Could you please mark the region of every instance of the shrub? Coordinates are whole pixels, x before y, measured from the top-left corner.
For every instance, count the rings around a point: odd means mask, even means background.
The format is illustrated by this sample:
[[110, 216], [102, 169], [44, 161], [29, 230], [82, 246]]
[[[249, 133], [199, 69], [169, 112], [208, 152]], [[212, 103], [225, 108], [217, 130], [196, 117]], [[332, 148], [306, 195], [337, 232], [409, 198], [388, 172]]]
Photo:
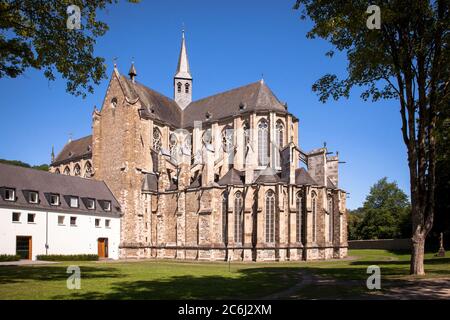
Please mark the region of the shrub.
[[18, 261], [20, 260], [20, 256], [18, 255], [0, 254], [0, 255], [0, 262], [13, 261]]
[[75, 254], [73, 255], [37, 255], [37, 260], [48, 261], [97, 261], [99, 258], [97, 254]]

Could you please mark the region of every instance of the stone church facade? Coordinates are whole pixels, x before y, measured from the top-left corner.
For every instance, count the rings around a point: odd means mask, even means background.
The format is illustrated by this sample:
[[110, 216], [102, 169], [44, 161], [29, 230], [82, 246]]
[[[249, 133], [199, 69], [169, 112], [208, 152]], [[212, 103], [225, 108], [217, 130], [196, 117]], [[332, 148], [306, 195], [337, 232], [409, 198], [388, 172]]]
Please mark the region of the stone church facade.
[[180, 55], [173, 84], [174, 98], [169, 98], [137, 82], [137, 72], [133, 64], [127, 76], [121, 74], [115, 65], [101, 109], [94, 108], [92, 116], [92, 135], [68, 143], [55, 158], [52, 152], [51, 172], [104, 180], [121, 204], [123, 214], [121, 230], [120, 256], [124, 258], [168, 258], [222, 261], [274, 261], [342, 258], [347, 255], [347, 234], [346, 193], [338, 187], [338, 155], [331, 156], [325, 146], [305, 153], [298, 144], [298, 119], [288, 111], [286, 103], [281, 103], [262, 80], [192, 102], [193, 79], [189, 67], [187, 51], [183, 32]]

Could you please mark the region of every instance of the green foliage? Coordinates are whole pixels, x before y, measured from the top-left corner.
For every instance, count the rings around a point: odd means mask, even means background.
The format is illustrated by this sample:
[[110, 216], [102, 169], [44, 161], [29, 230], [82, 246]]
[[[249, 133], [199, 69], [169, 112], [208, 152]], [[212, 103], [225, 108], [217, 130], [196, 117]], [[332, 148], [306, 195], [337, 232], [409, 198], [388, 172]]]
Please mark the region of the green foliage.
[[[66, 90], [72, 94], [86, 96], [86, 92], [93, 93], [93, 85], [97, 85], [105, 76], [106, 69], [103, 58], [94, 55], [94, 47], [97, 38], [103, 36], [108, 30], [107, 24], [96, 19], [98, 12], [110, 4], [117, 3], [117, 0], [101, 0], [97, 1], [83, 0], [49, 0], [45, 1], [37, 0], [0, 0], [0, 78], [5, 77], [15, 78], [25, 72], [26, 68], [34, 68], [43, 71], [46, 78], [50, 80], [55, 80], [55, 72], [60, 73], [63, 78], [67, 80]], [[81, 29], [67, 29], [67, 22], [69, 15], [67, 11], [69, 5], [77, 5], [81, 12]], [[137, 0], [129, 0], [129, 2], [140, 2]]]
[[20, 256], [18, 255], [1, 254], [0, 255], [0, 262], [18, 261], [20, 260]]
[[410, 206], [406, 194], [399, 188], [395, 182], [388, 182], [386, 178], [382, 178], [372, 187], [362, 207], [349, 212], [349, 220], [348, 224], [350, 240], [373, 239], [406, 238], [411, 236], [411, 229]]
[[0, 159], [0, 163], [3, 163], [12, 165], [19, 166], [27, 168], [32, 168], [37, 170], [48, 171], [49, 169], [49, 165], [47, 164], [36, 165], [32, 166], [29, 164], [18, 160], [14, 160]]
[[73, 255], [37, 255], [37, 260], [46, 261], [97, 261], [99, 258], [99, 256], [95, 254], [77, 254]]
[[434, 247], [438, 248], [439, 244], [439, 236], [442, 231], [444, 235], [444, 246], [449, 248], [450, 244], [450, 161], [450, 108], [448, 107], [450, 104], [450, 100], [445, 107], [441, 108], [438, 118], [437, 127], [436, 147], [438, 156], [436, 164], [436, 192], [435, 196], [436, 210], [435, 222], [431, 233], [431, 237]]
[[[309, 17], [314, 24], [306, 36], [310, 38], [319, 37], [329, 42], [337, 50], [347, 54], [347, 73], [341, 80], [334, 74], [326, 74], [312, 85], [312, 89], [318, 94], [320, 101], [325, 102], [330, 98], [337, 100], [342, 97], [348, 98], [353, 87], [362, 87], [361, 98], [365, 100], [396, 99], [400, 108], [402, 138], [407, 149], [411, 191], [412, 240], [411, 274], [423, 275], [423, 250], [427, 235], [433, 226], [435, 211], [437, 177], [436, 172], [439, 159], [439, 119], [443, 109], [448, 109], [450, 98], [450, 1], [446, 0], [427, 1], [421, 0], [381, 0], [374, 3], [379, 9], [380, 25], [375, 30], [367, 26], [369, 20], [373, 18], [374, 13], [367, 13], [370, 2], [362, 0], [297, 0], [293, 9], [300, 9], [302, 19]], [[326, 55], [333, 57], [329, 50]], [[385, 223], [389, 221], [380, 217]]]
[[[317, 92], [322, 102], [327, 101], [330, 97], [336, 100], [342, 97], [348, 98], [351, 90], [354, 86], [365, 88], [360, 96], [366, 101], [370, 96], [373, 100], [399, 98], [399, 90], [394, 84], [405, 68], [417, 66], [404, 66], [409, 61], [396, 61], [404, 54], [410, 58], [414, 64], [418, 64], [417, 57], [423, 54], [428, 54], [428, 62], [439, 63], [446, 67], [436, 80], [444, 84], [448, 78], [449, 48], [444, 48], [447, 55], [442, 57], [443, 61], [432, 61], [434, 52], [434, 33], [442, 29], [449, 31], [448, 2], [438, 1], [443, 3], [442, 17], [438, 11], [436, 2], [416, 0], [412, 1], [392, 0], [385, 0], [374, 3], [381, 8], [381, 30], [371, 30], [365, 25], [369, 15], [366, 11], [370, 2], [362, 0], [349, 1], [345, 0], [297, 0], [294, 9], [300, 9], [302, 19], [309, 17], [314, 23], [312, 29], [307, 33], [307, 37], [311, 39], [318, 37], [322, 38], [330, 42], [336, 50], [346, 52], [348, 62], [348, 76], [344, 79], [340, 79], [334, 74], [326, 74], [313, 85], [313, 91]], [[430, 63], [424, 75], [428, 80], [431, 76], [432, 66]], [[331, 50], [325, 53], [327, 57], [332, 57], [335, 51]], [[448, 32], [443, 40], [448, 42]], [[393, 47], [399, 51], [393, 52]], [[411, 32], [407, 36], [404, 32]]]

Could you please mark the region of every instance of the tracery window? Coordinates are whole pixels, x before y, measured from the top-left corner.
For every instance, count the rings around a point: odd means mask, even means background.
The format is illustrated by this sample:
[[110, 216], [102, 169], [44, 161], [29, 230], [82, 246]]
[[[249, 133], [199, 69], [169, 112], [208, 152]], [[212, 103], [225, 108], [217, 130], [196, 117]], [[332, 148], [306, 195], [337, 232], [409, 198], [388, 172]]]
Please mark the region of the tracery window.
[[277, 167], [281, 167], [281, 149], [284, 145], [283, 137], [284, 133], [284, 126], [281, 120], [277, 120], [275, 131], [276, 137], [275, 136], [276, 141], [276, 145], [274, 146], [274, 150], [275, 166]]
[[81, 174], [81, 169], [79, 165], [77, 163], [74, 168], [74, 175], [76, 176], [80, 176]]
[[178, 82], [177, 85], [177, 92], [180, 93], [181, 93], [182, 86], [181, 82]]
[[227, 243], [228, 233], [228, 216], [227, 218], [228, 212], [228, 194], [226, 191], [222, 193], [222, 240], [225, 244]]
[[302, 201], [302, 197], [300, 192], [299, 191], [296, 195], [296, 206], [297, 210], [296, 219], [296, 240], [297, 242], [301, 242], [302, 238], [302, 224], [303, 212]]
[[66, 166], [63, 172], [63, 174], [68, 175], [70, 175], [70, 168], [67, 166]]
[[235, 217], [234, 226], [234, 235], [235, 243], [242, 243], [242, 234], [243, 212], [243, 202], [242, 195], [240, 191], [239, 191], [235, 193], [234, 210]]
[[265, 202], [265, 238], [267, 243], [273, 243], [275, 240], [275, 196], [274, 191], [270, 190], [266, 193]]
[[263, 119], [259, 122], [258, 127], [258, 165], [261, 166], [265, 166], [268, 164], [269, 148], [268, 125], [268, 121], [265, 119]]
[[226, 153], [228, 157], [228, 163], [231, 164], [233, 163], [234, 153], [234, 145], [233, 141], [234, 137], [234, 133], [233, 129], [229, 126], [228, 126], [223, 129], [222, 133], [222, 137], [223, 149]]
[[212, 144], [212, 130], [210, 128], [205, 130], [202, 136], [202, 141], [203, 139], [204, 144]]
[[161, 132], [158, 128], [154, 128], [153, 131], [153, 148], [155, 151], [159, 151], [161, 149], [162, 143], [162, 136]]
[[185, 83], [185, 93], [189, 93], [190, 87], [189, 83]]
[[333, 200], [331, 195], [329, 195], [328, 198], [328, 215], [327, 213], [328, 221], [328, 228], [329, 226], [328, 235], [328, 239], [331, 243], [333, 240]]
[[316, 240], [316, 223], [317, 205], [317, 196], [315, 192], [312, 192], [311, 198], [312, 218], [312, 241], [315, 242]]
[[85, 178], [89, 178], [92, 177], [92, 172], [93, 174], [92, 167], [92, 166], [90, 162], [86, 162], [85, 167], [85, 172], [84, 176]]

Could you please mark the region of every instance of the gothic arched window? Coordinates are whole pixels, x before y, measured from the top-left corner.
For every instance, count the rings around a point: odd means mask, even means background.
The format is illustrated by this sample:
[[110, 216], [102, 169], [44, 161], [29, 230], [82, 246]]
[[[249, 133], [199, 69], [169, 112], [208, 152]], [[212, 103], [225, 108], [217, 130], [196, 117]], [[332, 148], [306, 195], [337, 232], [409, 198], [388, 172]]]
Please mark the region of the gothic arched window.
[[70, 175], [70, 168], [67, 166], [66, 166], [63, 172], [63, 174], [68, 175]]
[[80, 176], [81, 174], [81, 169], [79, 165], [77, 163], [74, 168], [74, 175], [76, 176]]
[[177, 92], [180, 93], [181, 93], [182, 86], [181, 82], [178, 82], [177, 85]]
[[185, 93], [189, 93], [190, 86], [189, 83], [185, 83]]
[[270, 190], [266, 193], [265, 198], [265, 238], [267, 243], [273, 243], [275, 240], [275, 196], [274, 191]]
[[234, 227], [235, 225], [234, 231], [234, 235], [235, 243], [242, 243], [242, 228], [243, 218], [242, 220], [243, 202], [242, 195], [240, 191], [239, 191], [235, 193], [234, 210], [235, 216]]
[[275, 132], [276, 136], [275, 138], [276, 144], [274, 147], [275, 166], [277, 167], [281, 167], [281, 155], [280, 153], [281, 149], [284, 145], [283, 137], [284, 133], [284, 126], [281, 120], [278, 120], [276, 124]]
[[332, 194], [328, 195], [328, 206], [327, 210], [328, 212], [327, 216], [328, 220], [328, 239], [331, 243], [333, 240], [333, 200], [331, 195]]
[[316, 223], [317, 205], [317, 196], [315, 192], [312, 192], [311, 197], [312, 218], [312, 241], [315, 242], [316, 240]]
[[160, 149], [162, 145], [162, 137], [161, 132], [158, 128], [154, 128], [153, 131], [153, 149], [158, 152]]
[[261, 166], [265, 166], [268, 164], [269, 148], [269, 141], [268, 132], [269, 134], [268, 125], [268, 121], [265, 119], [263, 119], [259, 122], [258, 127], [258, 165]]
[[212, 130], [209, 128], [205, 130], [202, 136], [203, 143], [206, 144], [212, 144]]
[[296, 206], [297, 210], [296, 221], [296, 240], [297, 242], [301, 242], [302, 238], [302, 222], [303, 214], [302, 199], [301, 192], [298, 192], [296, 195]]
[[171, 154], [173, 154], [175, 150], [173, 149], [176, 147], [178, 139], [175, 133], [171, 133], [169, 137], [169, 149]]
[[60, 171], [58, 167], [55, 171], [55, 174], [60, 174]]
[[113, 97], [111, 101], [111, 107], [114, 108], [117, 106], [117, 98], [115, 97]]
[[231, 164], [233, 163], [234, 153], [234, 145], [233, 141], [234, 137], [234, 133], [233, 128], [229, 127], [231, 126], [227, 126], [222, 130], [222, 135], [223, 149], [226, 153], [228, 157], [228, 163]]
[[227, 244], [228, 234], [228, 195], [227, 191], [226, 191], [222, 193], [222, 241], [225, 243], [223, 244]]
[[85, 172], [84, 176], [85, 178], [89, 178], [92, 177], [92, 166], [90, 162], [88, 162], [90, 161], [86, 162], [85, 167]]

